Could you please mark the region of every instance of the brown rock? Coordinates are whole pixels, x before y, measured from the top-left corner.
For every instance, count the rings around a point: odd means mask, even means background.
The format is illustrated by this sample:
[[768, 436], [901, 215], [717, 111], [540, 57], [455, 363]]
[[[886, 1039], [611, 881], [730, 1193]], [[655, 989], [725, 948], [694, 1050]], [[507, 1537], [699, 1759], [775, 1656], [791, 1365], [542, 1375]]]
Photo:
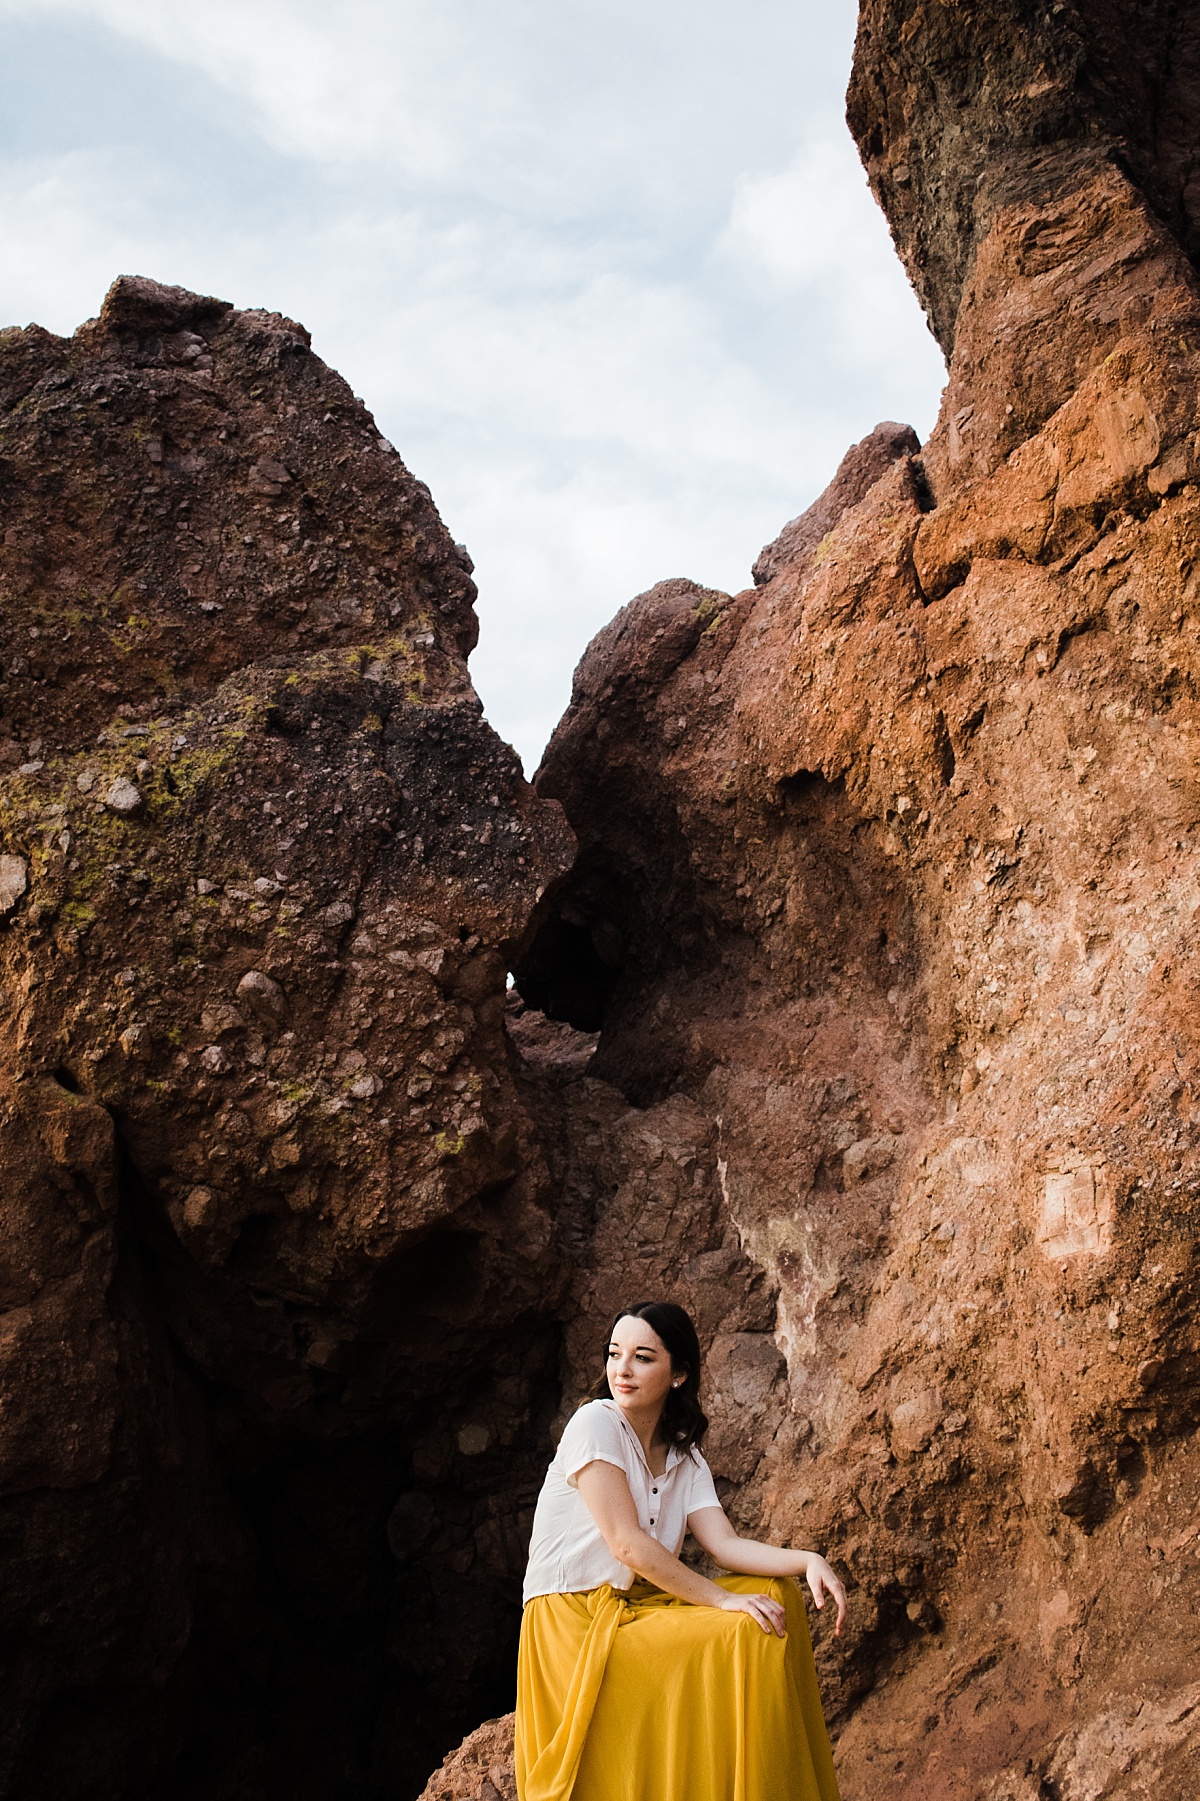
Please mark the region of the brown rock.
[[[552, 1430], [594, 1381], [605, 1331], [621, 1305], [666, 1292], [694, 1310], [708, 1357], [711, 1463], [732, 1516], [750, 1533], [825, 1548], [850, 1578], [848, 1633], [813, 1624], [845, 1789], [911, 1801], [1123, 1801], [1195, 1790], [1200, 1216], [1196, 903], [1200, 319], [1192, 164], [1200, 35], [1178, 7], [865, 0], [849, 108], [875, 190], [952, 365], [940, 420], [921, 454], [902, 426], [865, 439], [737, 597], [671, 580], [634, 599], [589, 647], [533, 793], [480, 718], [462, 660], [474, 634], [468, 566], [428, 499], [294, 322], [126, 278], [71, 341], [32, 328], [0, 337], [6, 493], [2, 817], [8, 884], [0, 1074], [2, 1417], [7, 1794], [118, 1798], [204, 1767], [213, 1793], [416, 1792], [448, 1744], [509, 1695], [526, 1533]], [[440, 1801], [512, 1795], [510, 1716], [479, 1728], [426, 1785]], [[141, 807], [125, 816], [105, 798], [134, 770]]]
[[[1011, 204], [1053, 205], [1089, 185], [1106, 166], [1122, 165], [1191, 257], [1200, 249], [1200, 202], [1191, 173], [1190, 145], [1200, 92], [1200, 29], [1172, 0], [1154, 0], [1135, 8], [1094, 0], [1035, 7], [1023, 0], [947, 5], [931, 0], [862, 0], [847, 114], [874, 192], [887, 215], [901, 258], [947, 355], [952, 349], [963, 291], [980, 244], [1000, 209]], [[1043, 236], [1042, 247], [1053, 261], [1064, 247]]]
[[164, 285], [145, 277], [123, 276], [115, 280], [106, 297], [98, 320], [99, 329], [106, 332], [143, 334], [156, 331], [168, 331], [200, 323], [212, 324], [233, 311], [231, 303], [208, 296], [200, 296], [180, 287]]
[[500, 1718], [487, 1721], [466, 1738], [433, 1775], [419, 1797], [419, 1801], [517, 1801], [513, 1765], [513, 1714]]
[[251, 970], [242, 976], [237, 986], [237, 997], [269, 1030], [276, 1031], [285, 1026], [288, 1016], [288, 1007], [286, 997], [280, 984], [259, 970]]
[[751, 571], [756, 587], [769, 582], [787, 566], [793, 568], [810, 557], [848, 509], [857, 505], [898, 458], [917, 455], [921, 445], [912, 427], [885, 421], [845, 454], [833, 480], [812, 507], [789, 523], [775, 540], [761, 551]]
[[[767, 1536], [826, 1546], [851, 1579], [851, 1623], [841, 1644], [815, 1632], [846, 1790], [933, 1801], [1192, 1791], [1199, 1743], [1193, 1687], [1200, 1347], [1194, 1314], [1200, 1196], [1191, 1093], [1200, 1058], [1195, 1022], [1196, 639], [1193, 570], [1200, 534], [1195, 415], [1200, 349], [1191, 192], [1180, 173], [1199, 98], [1196, 30], [1169, 10], [869, 3], [863, 8], [850, 115], [899, 246], [952, 361], [942, 414], [917, 463], [911, 448], [847, 494], [840, 482], [767, 553], [754, 591], [713, 601], [703, 630], [689, 623], [702, 591], [668, 582], [636, 600], [589, 648], [536, 786], [562, 803], [581, 846], [574, 871], [550, 891], [517, 978], [524, 1000], [588, 1037], [587, 1061], [517, 1022], [579, 1273], [567, 1326], [568, 1394], [580, 1392], [613, 1307], [657, 1289], [695, 1306], [710, 1359], [714, 1468], [736, 1516]], [[757, 1274], [761, 1315], [734, 1326], [699, 1286], [699, 1264], [726, 1255], [725, 1302]], [[759, 1334], [764, 1355], [739, 1366], [730, 1349]], [[1132, 1694], [1154, 1698], [1143, 1734]]]
[[[117, 1797], [203, 1755], [220, 1788], [250, 1759], [270, 1792], [322, 1796], [350, 1770], [365, 1784], [363, 1696], [383, 1694], [378, 1779], [409, 1794], [510, 1672], [523, 1532], [554, 1398], [562, 1255], [554, 1239], [545, 1174], [502, 1038], [506, 962], [540, 891], [569, 864], [573, 844], [555, 805], [535, 799], [512, 752], [483, 724], [461, 655], [473, 638], [472, 584], [430, 501], [295, 323], [126, 277], [70, 341], [34, 329], [0, 334], [0, 451], [5, 467], [3, 735], [39, 753], [2, 773], [0, 1107], [6, 1172], [0, 1216], [0, 1344], [7, 1399], [0, 1422], [0, 1513], [6, 1537], [0, 1789], [9, 1796]], [[404, 1493], [434, 1509], [435, 1531], [402, 1569], [389, 1556], [385, 1523]], [[240, 1669], [236, 1708], [215, 1700], [214, 1670]]]

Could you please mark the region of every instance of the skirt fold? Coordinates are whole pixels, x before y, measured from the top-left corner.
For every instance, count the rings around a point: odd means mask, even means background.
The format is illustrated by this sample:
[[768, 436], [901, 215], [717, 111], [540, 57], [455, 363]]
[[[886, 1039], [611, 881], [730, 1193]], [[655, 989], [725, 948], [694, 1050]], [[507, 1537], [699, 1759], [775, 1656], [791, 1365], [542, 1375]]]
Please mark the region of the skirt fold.
[[770, 1593], [786, 1607], [787, 1637], [766, 1634], [749, 1615], [689, 1605], [638, 1581], [626, 1595], [604, 1586], [588, 1593], [541, 1596], [528, 1603], [524, 1612], [518, 1677], [516, 1772], [519, 1801], [838, 1801], [838, 1790], [821, 1709], [803, 1600], [793, 1582], [728, 1576], [720, 1585], [732, 1591]]

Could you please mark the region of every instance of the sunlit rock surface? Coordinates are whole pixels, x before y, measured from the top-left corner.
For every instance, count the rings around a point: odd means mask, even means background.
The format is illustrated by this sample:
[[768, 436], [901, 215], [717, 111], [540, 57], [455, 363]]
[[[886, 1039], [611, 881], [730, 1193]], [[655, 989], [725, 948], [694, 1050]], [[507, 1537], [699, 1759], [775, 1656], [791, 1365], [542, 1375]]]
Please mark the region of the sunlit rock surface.
[[[1127, 61], [1108, 7], [864, 6], [850, 109], [875, 186], [952, 362], [943, 411], [928, 446], [898, 441], [867, 492], [832, 488], [811, 510], [821, 534], [789, 560], [771, 546], [740, 596], [669, 581], [632, 602], [589, 648], [536, 787], [563, 804], [581, 849], [518, 976], [526, 1001], [600, 1035], [586, 1073], [558, 1091], [579, 1195], [611, 1157], [566, 1336], [571, 1389], [637, 1267], [697, 1306], [714, 1345], [714, 1466], [739, 1517], [757, 1532], [828, 1548], [854, 1579], [847, 1638], [817, 1637], [846, 1791], [949, 1801], [1190, 1793], [1197, 1783], [1197, 1194], [1197, 763], [1200, 319], [1179, 134], [1194, 29], [1168, 8], [1141, 8]], [[762, 1275], [763, 1314], [728, 1324], [705, 1312], [697, 1264], [733, 1249]]]

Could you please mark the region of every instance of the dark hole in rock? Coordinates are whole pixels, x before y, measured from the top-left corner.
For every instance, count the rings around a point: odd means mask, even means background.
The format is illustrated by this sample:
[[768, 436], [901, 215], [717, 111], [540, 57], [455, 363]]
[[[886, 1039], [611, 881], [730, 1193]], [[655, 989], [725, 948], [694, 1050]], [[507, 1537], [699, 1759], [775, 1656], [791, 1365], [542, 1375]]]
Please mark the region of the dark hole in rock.
[[818, 770], [801, 769], [779, 782], [778, 786], [781, 796], [795, 800], [817, 794], [826, 786], [825, 779]]
[[557, 917], [547, 920], [538, 931], [529, 951], [513, 973], [516, 986], [525, 1003], [553, 1020], [562, 1021], [583, 1032], [599, 1032], [620, 975], [620, 966], [605, 959], [596, 943], [607, 944], [603, 930]]
[[[942, 784], [948, 786], [953, 778], [956, 768], [956, 759], [950, 735], [944, 716], [939, 712], [936, 716], [934, 724], [934, 753]], [[982, 720], [982, 709], [973, 724], [969, 721], [963, 723], [964, 741], [968, 739]]]
[[777, 797], [785, 812], [805, 816], [810, 810], [815, 813], [833, 803], [843, 803], [845, 794], [845, 779], [841, 775], [831, 780], [825, 777], [820, 770], [801, 769], [776, 783]]
[[252, 1275], [255, 1269], [269, 1270], [274, 1262], [273, 1236], [276, 1223], [270, 1214], [257, 1214], [246, 1219], [231, 1250], [229, 1261], [230, 1268], [242, 1275]]

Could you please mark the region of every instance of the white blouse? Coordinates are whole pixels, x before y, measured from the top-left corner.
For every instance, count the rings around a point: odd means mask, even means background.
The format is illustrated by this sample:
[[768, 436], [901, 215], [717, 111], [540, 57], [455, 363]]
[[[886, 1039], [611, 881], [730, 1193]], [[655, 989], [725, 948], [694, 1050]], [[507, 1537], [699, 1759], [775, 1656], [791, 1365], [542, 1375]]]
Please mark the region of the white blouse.
[[542, 1594], [588, 1591], [607, 1582], [620, 1591], [630, 1587], [634, 1572], [614, 1558], [575, 1483], [579, 1471], [594, 1461], [608, 1462], [625, 1471], [642, 1529], [677, 1556], [682, 1546], [690, 1515], [701, 1509], [720, 1506], [709, 1467], [697, 1449], [669, 1448], [663, 1476], [653, 1477], [637, 1437], [612, 1400], [596, 1400], [583, 1405], [569, 1421], [547, 1473], [536, 1507], [523, 1598], [526, 1602]]

